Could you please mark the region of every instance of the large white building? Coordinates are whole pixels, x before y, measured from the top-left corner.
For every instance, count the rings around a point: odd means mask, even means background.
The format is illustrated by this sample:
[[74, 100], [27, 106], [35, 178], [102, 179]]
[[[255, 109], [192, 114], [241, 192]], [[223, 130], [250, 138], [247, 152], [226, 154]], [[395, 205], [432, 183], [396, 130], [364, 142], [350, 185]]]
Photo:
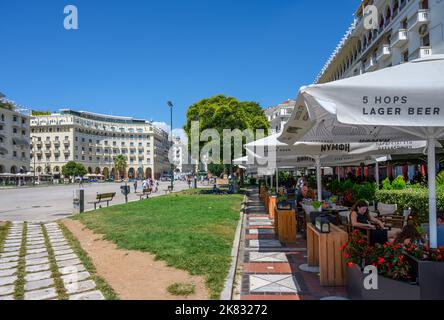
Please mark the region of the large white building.
[[175, 173], [178, 174], [190, 173], [194, 171], [194, 167], [191, 163], [191, 159], [190, 155], [188, 151], [188, 144], [182, 141], [181, 137], [175, 137], [173, 146], [172, 151], [173, 162], [175, 167]]
[[[62, 167], [69, 161], [74, 161], [83, 164], [90, 174], [101, 174], [108, 178], [118, 179], [124, 176], [130, 178], [137, 178], [152, 177], [157, 179], [162, 175], [168, 173], [170, 166], [168, 158], [170, 143], [166, 132], [147, 121], [126, 117], [121, 117], [67, 109], [62, 109], [59, 113], [32, 115], [30, 123], [31, 127], [32, 155], [31, 165], [35, 164], [36, 173], [49, 173], [55, 176], [61, 175]], [[123, 155], [127, 163], [126, 173], [115, 173], [114, 159], [118, 155]]]
[[283, 129], [285, 125], [289, 120], [296, 103], [296, 101], [290, 99], [276, 106], [269, 108], [265, 110], [265, 114], [270, 124], [271, 134], [280, 133]]
[[29, 128], [29, 117], [18, 109], [14, 104], [0, 97], [0, 174], [10, 174], [25, 173], [29, 171], [30, 157]]
[[[323, 83], [354, 76], [373, 71], [434, 54], [444, 54], [444, 1], [438, 0], [367, 0], [362, 2], [355, 14], [355, 20], [316, 80], [317, 83]], [[368, 5], [373, 5], [377, 8], [377, 12], [363, 16], [364, 10]], [[377, 22], [377, 29], [369, 29], [373, 22]], [[377, 19], [370, 19], [377, 16]]]

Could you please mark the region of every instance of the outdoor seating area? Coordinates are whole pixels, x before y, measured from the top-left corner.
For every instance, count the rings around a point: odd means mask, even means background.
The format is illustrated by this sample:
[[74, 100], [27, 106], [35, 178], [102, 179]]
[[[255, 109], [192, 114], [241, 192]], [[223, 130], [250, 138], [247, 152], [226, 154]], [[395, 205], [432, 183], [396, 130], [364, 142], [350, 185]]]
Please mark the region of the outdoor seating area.
[[96, 200], [88, 203], [93, 204], [94, 204], [94, 210], [98, 209], [97, 208], [97, 206], [98, 204], [100, 209], [101, 207], [101, 203], [105, 203], [106, 201], [107, 207], [109, 207], [109, 203], [113, 200], [116, 195], [116, 193], [97, 193]]

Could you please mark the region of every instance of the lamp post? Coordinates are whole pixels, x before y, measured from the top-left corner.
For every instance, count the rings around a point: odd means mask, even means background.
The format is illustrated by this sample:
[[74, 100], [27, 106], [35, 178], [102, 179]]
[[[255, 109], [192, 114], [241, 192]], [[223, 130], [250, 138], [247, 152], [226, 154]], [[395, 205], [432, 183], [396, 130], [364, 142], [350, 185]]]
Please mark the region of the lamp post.
[[[173, 112], [172, 114], [174, 104], [170, 101], [168, 101], [167, 104], [170, 109], [170, 135], [171, 143], [170, 147], [172, 146], [173, 142], [173, 135], [172, 131], [173, 125]], [[170, 166], [170, 175], [171, 183], [170, 187], [172, 192], [174, 185], [174, 176], [173, 172], [174, 168], [173, 169], [173, 164], [171, 161]]]

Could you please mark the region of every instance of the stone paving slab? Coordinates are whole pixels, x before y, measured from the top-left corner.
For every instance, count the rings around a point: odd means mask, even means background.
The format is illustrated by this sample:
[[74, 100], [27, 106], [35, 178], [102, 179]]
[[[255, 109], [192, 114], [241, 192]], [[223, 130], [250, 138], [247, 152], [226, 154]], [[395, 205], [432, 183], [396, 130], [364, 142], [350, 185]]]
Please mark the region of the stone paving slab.
[[54, 250], [54, 255], [57, 256], [72, 254], [74, 254], [74, 251], [71, 249], [66, 249], [62, 250]]
[[3, 295], [8, 295], [13, 294], [14, 290], [14, 285], [8, 285], [6, 286], [1, 286], [0, 289], [0, 296]]
[[86, 271], [82, 272], [65, 275], [64, 275], [61, 277], [62, 279], [65, 284], [70, 284], [70, 283], [84, 280], [88, 279], [91, 275]]
[[42, 280], [47, 279], [52, 277], [52, 272], [50, 271], [41, 271], [43, 272], [30, 273], [25, 276], [25, 281], [29, 282], [34, 281]]
[[17, 267], [18, 263], [19, 262], [11, 262], [9, 263], [4, 263], [0, 264], [0, 270], [3, 270], [12, 268]]
[[33, 290], [46, 288], [54, 285], [54, 280], [50, 278], [49, 279], [45, 279], [27, 282], [24, 287], [26, 291], [30, 291]]
[[18, 247], [13, 246], [15, 247], [6, 247], [2, 250], [6, 253], [9, 252], [15, 252], [19, 251], [21, 247], [20, 246]]
[[25, 256], [25, 259], [28, 260], [43, 258], [48, 257], [48, 252], [39, 252], [41, 253], [30, 254]]
[[96, 288], [96, 284], [91, 280], [87, 280], [85, 281], [81, 281], [77, 283], [67, 284], [66, 283], [65, 288], [68, 294], [72, 294], [79, 293], [83, 292], [88, 291], [94, 290]]
[[40, 258], [38, 259], [32, 259], [26, 260], [26, 266], [30, 266], [44, 264], [49, 263], [49, 259], [47, 258]]
[[60, 246], [52, 246], [52, 249], [55, 251], [53, 252], [58, 251], [67, 250], [71, 250], [71, 247], [68, 245], [64, 245]]
[[72, 259], [70, 260], [60, 261], [56, 262], [59, 268], [72, 266], [76, 265], [81, 264], [81, 261], [78, 259]]
[[76, 254], [72, 253], [73, 254], [56, 255], [55, 257], [56, 261], [62, 261], [74, 259], [78, 258]]
[[17, 272], [17, 268], [12, 268], [10, 269], [0, 270], [0, 277], [12, 276], [13, 275]]
[[15, 276], [0, 277], [0, 286], [10, 285], [15, 284], [13, 283], [17, 280], [17, 276], [13, 275]]
[[10, 295], [6, 296], [0, 296], [0, 301], [10, 301], [15, 300], [13, 295]]
[[55, 289], [56, 288], [46, 288], [48, 289], [38, 290], [34, 291], [26, 292], [24, 297], [26, 301], [27, 300], [47, 300], [53, 298], [57, 298], [57, 293]]
[[40, 249], [35, 249], [27, 250], [26, 253], [29, 254], [35, 254], [47, 252], [47, 249], [45, 248], [38, 248]]
[[79, 265], [76, 265], [65, 267], [60, 268], [59, 271], [62, 275], [65, 275], [74, 273], [81, 272], [86, 270], [84, 266], [81, 264], [77, 264]]
[[88, 292], [77, 294], [70, 296], [69, 300], [103, 300], [105, 299], [102, 293], [98, 290], [96, 291]]
[[45, 271], [50, 269], [50, 265], [48, 264], [44, 264], [40, 265], [35, 265], [26, 267], [25, 271], [28, 273], [35, 272]]
[[16, 252], [9, 252], [0, 254], [0, 258], [4, 258], [14, 256], [19, 256], [20, 252], [18, 251], [14, 251]]
[[0, 260], [0, 264], [12, 262], [15, 262], [19, 260], [19, 257], [17, 256], [13, 256], [11, 257], [1, 258]]

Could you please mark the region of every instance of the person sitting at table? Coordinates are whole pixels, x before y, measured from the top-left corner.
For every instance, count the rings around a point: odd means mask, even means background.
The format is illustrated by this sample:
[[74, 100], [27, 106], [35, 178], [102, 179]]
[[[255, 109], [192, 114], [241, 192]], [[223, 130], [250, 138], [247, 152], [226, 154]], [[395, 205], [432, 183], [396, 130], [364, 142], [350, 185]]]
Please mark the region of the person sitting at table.
[[310, 190], [307, 184], [304, 184], [298, 191], [296, 197], [296, 202], [298, 209], [302, 209], [302, 207], [304, 199], [312, 199], [314, 198], [314, 194], [313, 191]]
[[421, 235], [413, 224], [408, 224], [403, 228], [402, 232], [398, 234], [394, 242], [396, 244], [407, 246], [407, 245], [414, 244], [419, 245], [424, 243], [424, 240]]
[[352, 227], [367, 229], [371, 229], [371, 243], [378, 243], [382, 244], [386, 243], [390, 239], [394, 239], [399, 231], [397, 230], [391, 230], [389, 231], [384, 229], [385, 227], [383, 223], [379, 220], [371, 215], [370, 214], [368, 209], [369, 203], [365, 200], [360, 200], [355, 203], [351, 210], [350, 217], [350, 222]]

